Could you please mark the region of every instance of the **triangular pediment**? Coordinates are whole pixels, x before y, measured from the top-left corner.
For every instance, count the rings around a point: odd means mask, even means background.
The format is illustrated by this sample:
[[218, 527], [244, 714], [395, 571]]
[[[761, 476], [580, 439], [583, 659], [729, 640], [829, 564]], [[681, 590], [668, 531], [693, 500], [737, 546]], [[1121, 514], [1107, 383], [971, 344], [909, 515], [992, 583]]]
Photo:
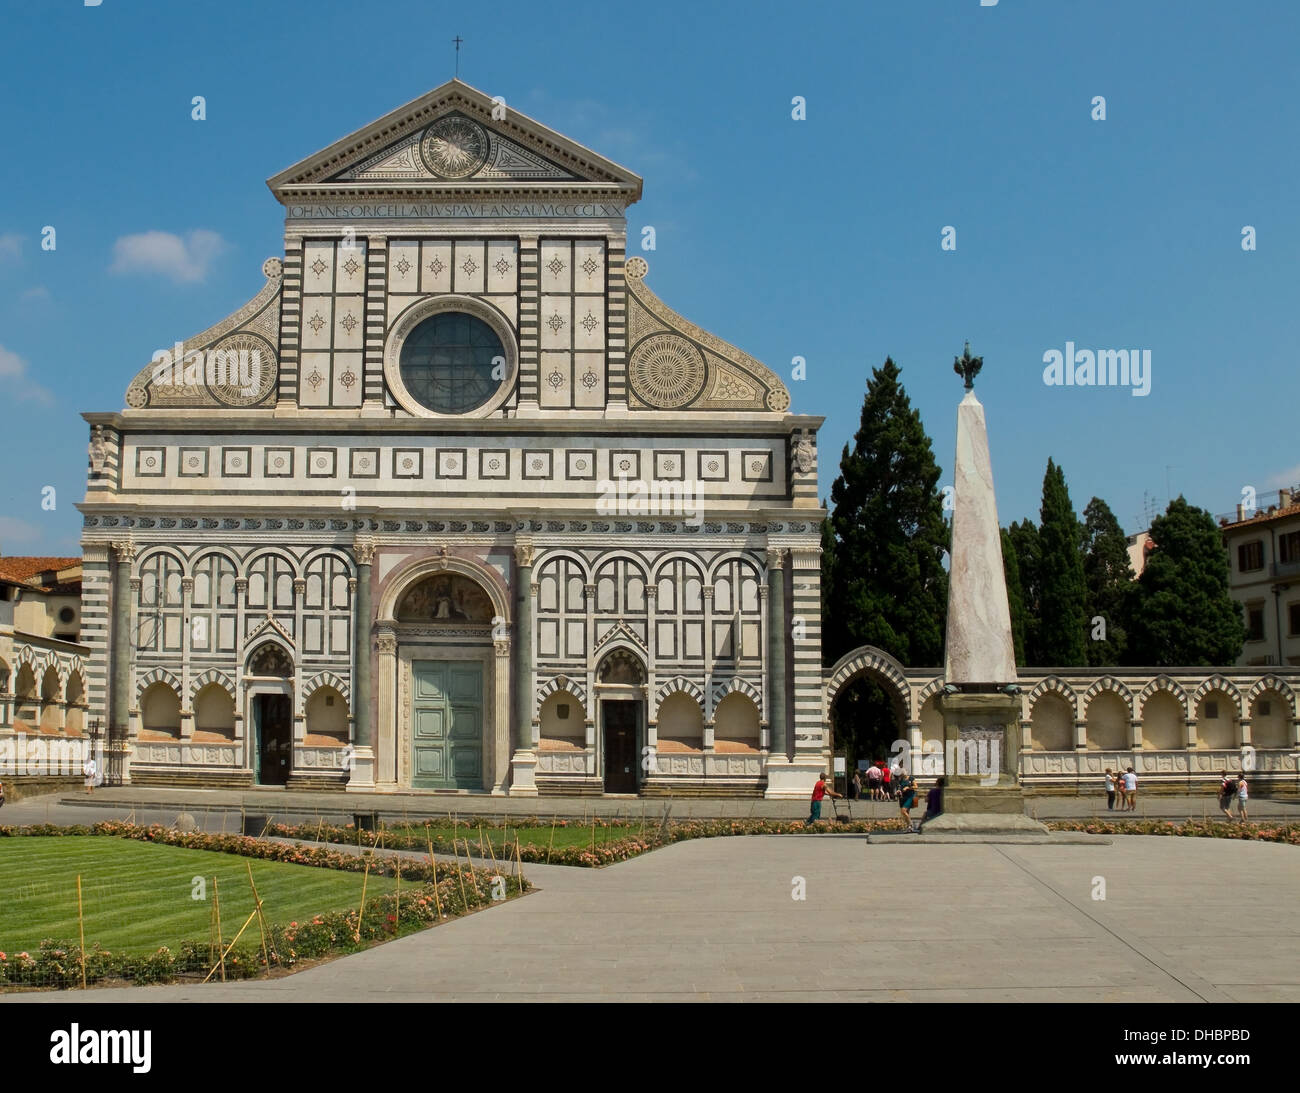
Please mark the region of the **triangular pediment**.
[[308, 197], [368, 193], [495, 192], [540, 189], [603, 192], [631, 203], [640, 197], [642, 181], [637, 175], [462, 82], [455, 79], [353, 133], [268, 180], [268, 184], [282, 204]]

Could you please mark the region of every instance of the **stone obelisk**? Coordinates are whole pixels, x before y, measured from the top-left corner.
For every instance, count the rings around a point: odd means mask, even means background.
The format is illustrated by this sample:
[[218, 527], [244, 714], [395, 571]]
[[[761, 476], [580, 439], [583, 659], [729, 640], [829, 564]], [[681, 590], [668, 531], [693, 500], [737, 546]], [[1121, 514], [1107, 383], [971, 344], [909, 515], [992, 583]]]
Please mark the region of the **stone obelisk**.
[[974, 378], [982, 366], [982, 358], [972, 358], [968, 346], [953, 367], [965, 380], [966, 395], [958, 406], [945, 660], [945, 686], [938, 702], [944, 721], [946, 781], [943, 814], [926, 824], [926, 832], [950, 831], [1040, 833], [1047, 829], [1025, 816], [1018, 774], [1021, 739], [1021, 706], [984, 409], [972, 390]]

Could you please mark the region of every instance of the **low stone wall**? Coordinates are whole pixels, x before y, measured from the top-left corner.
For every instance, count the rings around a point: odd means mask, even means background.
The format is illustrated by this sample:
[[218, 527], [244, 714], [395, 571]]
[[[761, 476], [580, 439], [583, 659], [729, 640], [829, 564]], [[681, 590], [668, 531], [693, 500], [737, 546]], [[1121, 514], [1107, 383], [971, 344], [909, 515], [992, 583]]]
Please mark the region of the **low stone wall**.
[[83, 786], [83, 779], [78, 776], [17, 776], [0, 778], [4, 785], [6, 805], [28, 798], [50, 794], [63, 794]]

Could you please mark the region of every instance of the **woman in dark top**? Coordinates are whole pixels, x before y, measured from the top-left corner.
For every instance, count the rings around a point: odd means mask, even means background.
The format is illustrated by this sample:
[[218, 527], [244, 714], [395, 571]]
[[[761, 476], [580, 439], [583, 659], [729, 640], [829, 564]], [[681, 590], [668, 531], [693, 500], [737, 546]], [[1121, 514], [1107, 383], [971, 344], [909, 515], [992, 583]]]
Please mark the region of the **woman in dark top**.
[[939, 776], [927, 796], [927, 808], [924, 816], [917, 828], [918, 834], [923, 828], [925, 823], [942, 813], [942, 801], [944, 788], [946, 784], [946, 780], [943, 776]]
[[910, 816], [910, 809], [914, 807], [916, 794], [916, 783], [904, 769], [895, 780], [901, 816], [908, 830], [914, 832], [918, 830], [913, 826]]

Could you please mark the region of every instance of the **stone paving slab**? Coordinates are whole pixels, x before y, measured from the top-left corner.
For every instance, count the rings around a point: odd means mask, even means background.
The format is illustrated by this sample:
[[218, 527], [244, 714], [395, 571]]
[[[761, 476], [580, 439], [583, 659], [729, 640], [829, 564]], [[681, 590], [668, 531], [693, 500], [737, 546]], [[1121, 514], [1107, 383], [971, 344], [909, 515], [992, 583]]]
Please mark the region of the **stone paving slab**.
[[[886, 851], [861, 839], [774, 836], [687, 841], [602, 870], [550, 869], [533, 876], [539, 891], [499, 907], [274, 981], [95, 990], [75, 995], [85, 1001], [793, 1001], [1178, 1002], [1300, 1000], [1300, 850], [1286, 845], [1224, 840], [1123, 836], [1103, 845], [938, 845], [913, 842]], [[69, 998], [55, 993], [6, 1000], [35, 1002]], [[806, 900], [791, 899], [798, 876], [804, 880]], [[1095, 899], [1098, 878], [1105, 881], [1105, 900]]]

